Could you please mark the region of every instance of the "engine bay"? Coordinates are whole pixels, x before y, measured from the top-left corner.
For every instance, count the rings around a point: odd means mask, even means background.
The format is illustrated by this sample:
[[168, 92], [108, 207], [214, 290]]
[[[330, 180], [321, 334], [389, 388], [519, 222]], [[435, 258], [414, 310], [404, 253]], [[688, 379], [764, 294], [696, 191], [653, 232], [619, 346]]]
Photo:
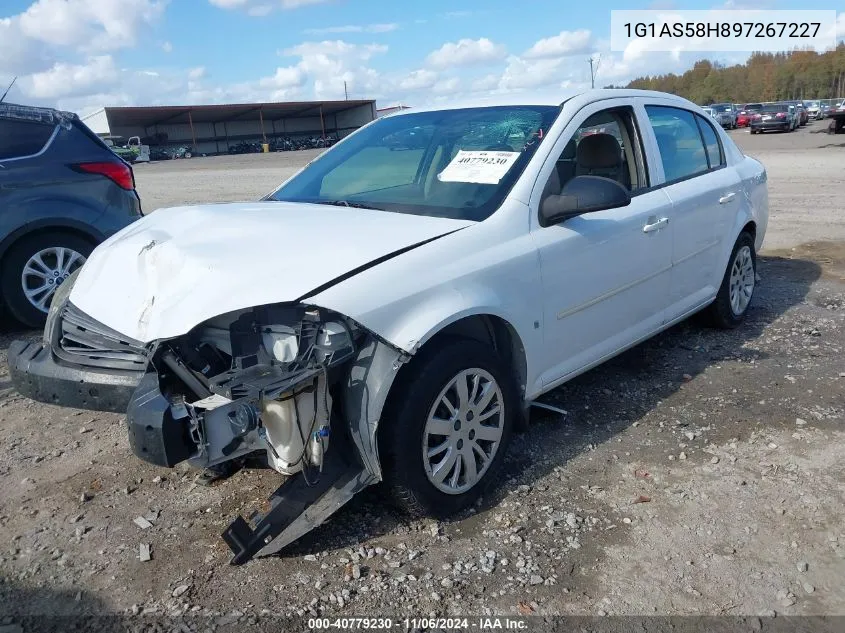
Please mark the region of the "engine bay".
[[[285, 476], [320, 468], [332, 434], [331, 419], [333, 403], [329, 388], [338, 368], [355, 353], [355, 337], [361, 331], [345, 318], [303, 306], [262, 306], [217, 317], [177, 339], [158, 343], [153, 351], [150, 366], [156, 370], [159, 389], [169, 403], [170, 418], [185, 431], [193, 446], [193, 451], [182, 450], [173, 454], [184, 457], [189, 451], [188, 461], [195, 467], [204, 468], [260, 451], [265, 452], [269, 466]], [[136, 454], [147, 460], [150, 451], [136, 450]]]

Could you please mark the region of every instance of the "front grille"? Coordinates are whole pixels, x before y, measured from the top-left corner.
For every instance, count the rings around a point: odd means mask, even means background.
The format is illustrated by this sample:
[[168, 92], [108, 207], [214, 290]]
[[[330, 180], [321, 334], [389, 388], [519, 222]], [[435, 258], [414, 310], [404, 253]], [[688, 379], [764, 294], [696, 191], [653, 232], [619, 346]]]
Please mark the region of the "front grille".
[[54, 349], [55, 355], [68, 362], [85, 366], [112, 369], [142, 371], [146, 369], [147, 361], [146, 351], [143, 344], [119, 333], [99, 323], [68, 302], [60, 315], [59, 339]]

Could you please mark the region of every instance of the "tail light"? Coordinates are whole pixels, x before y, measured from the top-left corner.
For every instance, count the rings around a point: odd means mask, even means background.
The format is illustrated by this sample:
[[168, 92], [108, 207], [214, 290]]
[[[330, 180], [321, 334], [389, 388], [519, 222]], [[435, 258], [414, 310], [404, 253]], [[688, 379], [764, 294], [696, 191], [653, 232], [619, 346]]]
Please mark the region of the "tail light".
[[776, 114], [776, 118], [784, 118], [786, 117], [786, 113], [782, 112], [780, 112]]
[[126, 163], [106, 161], [107, 162], [89, 162], [72, 165], [71, 168], [77, 171], [104, 176], [112, 181], [122, 188], [128, 190], [133, 190], [135, 186], [133, 173], [131, 168]]

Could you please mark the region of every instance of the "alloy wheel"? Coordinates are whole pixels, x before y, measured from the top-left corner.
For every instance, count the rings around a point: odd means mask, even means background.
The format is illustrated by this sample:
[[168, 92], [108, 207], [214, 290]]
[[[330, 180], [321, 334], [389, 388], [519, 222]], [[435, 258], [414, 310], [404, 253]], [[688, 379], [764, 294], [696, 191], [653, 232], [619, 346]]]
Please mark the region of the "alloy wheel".
[[501, 388], [490, 373], [480, 368], [471, 368], [460, 372], [450, 380], [437, 397], [429, 413], [423, 433], [422, 451], [426, 474], [429, 480], [439, 491], [453, 495], [462, 494], [477, 484], [487, 472], [500, 446], [504, 430], [504, 402]]
[[62, 247], [50, 247], [37, 252], [27, 261], [21, 275], [21, 283], [24, 294], [29, 302], [36, 308], [42, 312], [48, 312], [51, 300], [57, 289], [71, 274], [85, 263], [86, 259], [83, 255], [73, 249]]
[[753, 259], [750, 247], [744, 246], [737, 251], [731, 267], [730, 280], [730, 304], [734, 315], [739, 316], [745, 312], [753, 294], [755, 283], [755, 275]]

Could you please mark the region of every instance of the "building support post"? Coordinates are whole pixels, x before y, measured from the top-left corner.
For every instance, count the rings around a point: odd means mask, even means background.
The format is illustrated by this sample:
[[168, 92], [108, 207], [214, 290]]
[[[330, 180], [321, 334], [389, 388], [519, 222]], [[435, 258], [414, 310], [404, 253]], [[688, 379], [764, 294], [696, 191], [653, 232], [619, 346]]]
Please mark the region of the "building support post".
[[323, 111], [322, 104], [320, 104], [320, 117], [322, 134], [322, 138], [325, 139], [325, 124], [323, 115]]
[[188, 112], [189, 125], [190, 125], [192, 141], [192, 148], [194, 153], [198, 152], [197, 151], [197, 144], [195, 131], [192, 118], [191, 109]]
[[260, 123], [262, 135], [263, 143], [266, 144], [267, 140], [265, 130], [263, 115], [263, 108], [260, 108], [259, 111]]

